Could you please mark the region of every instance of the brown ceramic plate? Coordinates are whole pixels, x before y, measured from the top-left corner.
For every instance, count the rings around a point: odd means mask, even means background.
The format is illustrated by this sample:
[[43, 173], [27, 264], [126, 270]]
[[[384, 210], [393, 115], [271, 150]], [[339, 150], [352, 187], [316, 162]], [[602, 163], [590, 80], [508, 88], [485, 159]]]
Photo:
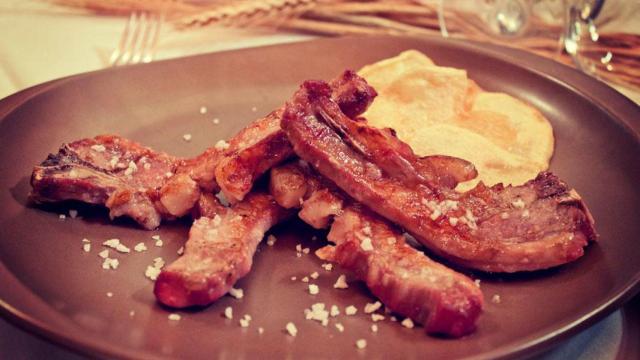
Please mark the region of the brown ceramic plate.
[[[639, 108], [610, 88], [571, 69], [528, 54], [472, 44], [431, 39], [373, 37], [334, 39], [213, 54], [92, 73], [50, 84], [18, 102], [19, 94], [0, 103], [0, 176], [0, 303], [3, 315], [23, 327], [49, 339], [93, 355], [141, 358], [169, 357], [188, 358], [392, 358], [492, 358], [535, 354], [619, 307], [637, 291], [640, 278], [640, 247], [636, 241], [640, 230], [640, 175]], [[349, 290], [334, 290], [331, 286], [341, 271], [326, 272], [312, 254], [296, 258], [295, 244], [316, 249], [324, 240], [311, 241], [313, 233], [295, 220], [273, 230], [279, 240], [274, 247], [260, 246], [252, 273], [237, 284], [246, 291], [242, 301], [227, 296], [207, 308], [180, 312], [182, 321], [168, 321], [168, 311], [155, 304], [151, 283], [142, 273], [157, 255], [171, 261], [186, 238], [190, 223], [182, 221], [164, 224], [156, 231], [144, 231], [124, 219], [109, 223], [104, 210], [73, 204], [35, 208], [27, 203], [30, 170], [63, 142], [104, 133], [117, 133], [160, 150], [189, 157], [240, 129], [244, 124], [282, 104], [304, 78], [331, 78], [347, 67], [353, 69], [409, 48], [418, 48], [441, 64], [468, 69], [470, 76], [486, 89], [505, 91], [533, 104], [552, 120], [558, 145], [550, 168], [580, 192], [593, 212], [602, 241], [589, 247], [581, 260], [553, 270], [514, 276], [480, 276], [487, 304], [474, 335], [455, 340], [427, 336], [418, 328], [411, 330], [387, 320], [378, 323], [379, 331], [372, 334], [370, 318], [362, 313], [363, 304], [374, 300], [362, 285], [354, 281]], [[361, 310], [357, 316], [336, 318], [347, 328], [342, 334], [335, 330], [333, 318], [328, 328], [304, 319], [303, 310], [318, 301], [343, 307], [354, 303]], [[100, 242], [117, 237], [130, 246], [145, 240], [149, 251], [118, 256], [122, 265], [115, 271], [101, 270]], [[311, 296], [299, 278], [318, 270], [320, 295]], [[296, 338], [283, 334], [284, 325], [292, 320], [300, 331]], [[240, 328], [237, 318], [247, 313], [253, 317], [250, 328]], [[70, 209], [78, 209], [82, 219], [58, 219]], [[231, 321], [220, 316], [226, 306], [232, 306], [236, 317]], [[81, 238], [91, 239], [93, 247], [90, 253], [83, 253]], [[356, 350], [355, 341], [361, 338], [369, 340], [366, 350]], [[159, 233], [165, 246], [155, 248], [151, 236]], [[489, 301], [495, 293], [501, 296], [500, 304]], [[194, 136], [190, 143], [181, 138], [186, 132]], [[207, 114], [200, 114], [200, 106], [207, 106]]]

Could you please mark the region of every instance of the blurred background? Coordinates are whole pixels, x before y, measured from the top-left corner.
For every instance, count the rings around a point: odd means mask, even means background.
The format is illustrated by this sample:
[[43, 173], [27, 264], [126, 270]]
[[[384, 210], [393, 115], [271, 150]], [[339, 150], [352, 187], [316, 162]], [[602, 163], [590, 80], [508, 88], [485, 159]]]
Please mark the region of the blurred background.
[[524, 49], [577, 68], [607, 82], [638, 102], [637, 92], [640, 88], [640, 1], [624, 0], [396, 0], [366, 1], [312, 0], [7, 0], [0, 3], [0, 98], [35, 84], [72, 74], [104, 68], [112, 65], [171, 58], [207, 52], [303, 40], [316, 37], [355, 34], [431, 35], [490, 42]]

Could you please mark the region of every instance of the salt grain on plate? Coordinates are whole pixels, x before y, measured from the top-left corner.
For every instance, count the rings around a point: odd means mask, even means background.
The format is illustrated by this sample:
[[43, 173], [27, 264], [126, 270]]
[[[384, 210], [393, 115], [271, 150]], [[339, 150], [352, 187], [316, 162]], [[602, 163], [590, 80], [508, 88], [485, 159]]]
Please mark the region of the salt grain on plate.
[[308, 289], [310, 294], [313, 295], [317, 295], [319, 292], [319, 287], [317, 285], [313, 284], [309, 284]]
[[104, 259], [108, 258], [109, 254], [109, 250], [107, 249], [106, 249], [102, 250], [102, 251], [98, 253], [98, 256]]
[[91, 244], [89, 243], [83, 243], [83, 251], [88, 253], [89, 251], [90, 253], [91, 248]]
[[231, 145], [224, 140], [219, 140], [214, 146], [215, 149], [219, 151], [222, 151], [227, 149]]
[[66, 215], [64, 214], [60, 214], [59, 217], [60, 220], [64, 220], [66, 219]]
[[243, 289], [239, 288], [233, 288], [233, 287], [229, 290], [229, 294], [233, 297], [237, 299], [242, 299], [244, 295]]
[[229, 319], [233, 319], [233, 311], [232, 307], [226, 307], [224, 311], [224, 314], [225, 318]]
[[317, 279], [319, 276], [318, 272], [314, 272], [308, 276], [310, 276], [310, 278], [315, 279]]
[[371, 331], [375, 333], [379, 332], [378, 331], [378, 325], [374, 324], [372, 324], [371, 327]]
[[344, 332], [344, 326], [340, 323], [336, 323], [335, 326], [340, 333]]
[[269, 235], [267, 238], [267, 244], [268, 246], [272, 246], [276, 243], [277, 239], [274, 235]]
[[323, 263], [321, 266], [324, 270], [329, 271], [331, 271], [333, 268], [333, 264], [329, 263]]
[[111, 292], [107, 292], [106, 295], [108, 297], [112, 297], [113, 295], [113, 293]]
[[414, 325], [413, 321], [409, 318], [405, 318], [401, 323], [401, 325], [405, 327], [410, 329], [414, 327]]
[[309, 282], [309, 278], [306, 276], [302, 278], [301, 281], [305, 283], [308, 283]]
[[288, 322], [285, 327], [285, 328], [287, 332], [290, 336], [294, 337], [296, 336], [298, 331], [294, 323], [290, 322]]
[[142, 242], [136, 244], [134, 248], [135, 251], [138, 252], [142, 252], [147, 250], [147, 249], [146, 245]]
[[174, 321], [179, 321], [181, 318], [182, 317], [178, 314], [176, 313], [172, 313], [168, 315], [168, 319]]
[[340, 310], [339, 310], [338, 306], [334, 305], [332, 305], [330, 312], [330, 316], [333, 317], [338, 316], [340, 314]]
[[373, 322], [382, 321], [386, 318], [382, 315], [374, 313], [375, 314], [371, 314], [371, 318]]
[[214, 122], [212, 123], [216, 125], [220, 123], [220, 119], [219, 118], [215, 118], [211, 121]]
[[264, 328], [262, 327], [258, 327], [257, 331], [258, 331], [259, 334], [263, 334], [264, 332]]
[[206, 114], [208, 109], [206, 108], [208, 107], [202, 106], [201, 105], [199, 112], [200, 110], [200, 114]]
[[346, 281], [346, 277], [343, 273], [342, 275], [340, 275], [334, 284], [333, 287], [337, 289], [346, 289], [349, 287]]
[[367, 314], [373, 313], [374, 312], [381, 308], [382, 304], [378, 301], [374, 302], [376, 303], [367, 303], [364, 308], [364, 312]]
[[192, 137], [192, 135], [187, 133], [182, 136], [184, 141], [188, 142], [191, 141]]
[[496, 294], [494, 294], [491, 301], [494, 303], [499, 304], [501, 302], [501, 298], [500, 295]]
[[184, 254], [184, 246], [182, 246], [177, 250], [177, 254], [181, 256], [182, 255]]
[[367, 344], [366, 340], [364, 339], [360, 339], [356, 341], [356, 346], [358, 349], [362, 349], [366, 348]]
[[356, 314], [357, 312], [357, 308], [354, 306], [352, 305], [350, 305], [345, 308], [345, 314], [351, 316]]

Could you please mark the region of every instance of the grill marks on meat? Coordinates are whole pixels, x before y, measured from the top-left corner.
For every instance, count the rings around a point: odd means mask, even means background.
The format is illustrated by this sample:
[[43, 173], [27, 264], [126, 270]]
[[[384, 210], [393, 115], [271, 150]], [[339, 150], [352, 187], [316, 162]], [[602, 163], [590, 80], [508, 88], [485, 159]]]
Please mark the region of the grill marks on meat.
[[[284, 106], [255, 121], [241, 131], [229, 141], [229, 147], [219, 159], [219, 163], [215, 169], [215, 178], [226, 198], [233, 202], [241, 200], [250, 191], [255, 180], [272, 167], [282, 162], [293, 155], [293, 150], [285, 134], [281, 129], [280, 123]], [[332, 81], [329, 87], [329, 94], [345, 114], [354, 117], [363, 113], [371, 103], [377, 94], [374, 89], [367, 84], [365, 80], [352, 71], [347, 70]]]
[[[588, 242], [596, 239], [593, 220], [577, 193], [551, 173], [542, 173], [535, 179], [517, 187], [497, 185], [490, 188], [480, 185], [467, 193], [459, 194], [431, 179], [438, 179], [434, 167], [420, 170], [419, 159], [402, 150], [398, 140], [366, 126], [366, 122], [348, 119], [329, 97], [327, 83], [308, 80], [301, 88], [287, 106], [281, 123], [298, 156], [307, 161], [321, 174], [332, 181], [345, 192], [386, 218], [403, 227], [433, 252], [463, 266], [490, 272], [511, 272], [543, 269], [563, 264], [579, 258]], [[407, 161], [399, 165], [390, 163], [378, 149], [385, 149]], [[394, 172], [399, 166], [414, 168], [401, 172]]]
[[268, 194], [253, 192], [246, 196], [244, 200], [226, 208], [212, 203], [208, 215], [218, 212], [212, 217], [202, 217], [194, 221], [183, 255], [174, 262], [162, 270], [155, 283], [154, 292], [158, 301], [168, 306], [178, 308], [208, 305], [228, 292], [235, 282], [250, 271], [253, 257], [257, 246], [268, 229], [285, 218], [289, 213], [282, 208]]
[[330, 220], [334, 220], [327, 239], [334, 243], [319, 250], [316, 254], [322, 259], [338, 263], [343, 267], [354, 272], [358, 278], [364, 281], [373, 294], [377, 297], [390, 309], [423, 325], [428, 333], [458, 337], [472, 332], [483, 307], [483, 298], [480, 289], [467, 277], [431, 260], [421, 252], [408, 245], [399, 229], [386, 220], [363, 208], [317, 175], [305, 163], [291, 162], [272, 169], [270, 187], [276, 201], [283, 206], [302, 207], [299, 218], [316, 228], [329, 227]]
[[152, 229], [158, 226], [162, 218], [171, 218], [184, 215], [198, 198], [200, 194], [198, 187], [189, 177], [174, 175], [177, 159], [164, 153], [154, 151], [129, 140], [114, 135], [104, 135], [89, 139], [85, 139], [62, 145], [57, 154], [51, 154], [41, 165], [34, 168], [31, 180], [32, 189], [31, 198], [38, 202], [76, 200], [94, 204], [106, 205], [110, 210], [110, 217], [126, 215], [132, 218], [145, 228]]

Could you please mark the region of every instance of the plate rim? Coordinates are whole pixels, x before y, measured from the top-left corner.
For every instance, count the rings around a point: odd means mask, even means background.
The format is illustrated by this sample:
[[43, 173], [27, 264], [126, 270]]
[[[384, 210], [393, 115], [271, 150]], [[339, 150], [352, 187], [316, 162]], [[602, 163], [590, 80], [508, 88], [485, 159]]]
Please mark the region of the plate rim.
[[[425, 36], [361, 36], [356, 35], [334, 38], [323, 38], [206, 53], [158, 61], [148, 64], [131, 65], [126, 68], [145, 66], [159, 66], [164, 63], [184, 61], [186, 59], [213, 56], [223, 56], [227, 53], [237, 53], [257, 51], [267, 48], [287, 48], [312, 43], [351, 41], [363, 38], [375, 38], [385, 42], [391, 39], [406, 39], [410, 41], [445, 44], [453, 44], [451, 47], [474, 51], [507, 63], [566, 88], [571, 92], [580, 95], [598, 108], [635, 137], [635, 141], [640, 143], [640, 107], [627, 97], [605, 83], [564, 64], [525, 51], [507, 47], [464, 40]], [[590, 326], [611, 313], [640, 292], [640, 272], [635, 274], [615, 296], [608, 298], [598, 306], [563, 327], [532, 340], [522, 340], [478, 355], [467, 357], [467, 359], [482, 359], [486, 358], [499, 359], [534, 356], [558, 344], [563, 340]], [[86, 337], [79, 340], [67, 332], [56, 331], [53, 327], [33, 317], [10, 304], [0, 295], [0, 315], [10, 323], [42, 339], [62, 346], [79, 354], [126, 358], [164, 358], [158, 354], [151, 355], [147, 352], [126, 347], [120, 348], [109, 347], [106, 341], [95, 341]], [[6, 120], [13, 112], [39, 96], [66, 84], [75, 82], [99, 73], [118, 71], [120, 68], [108, 68], [64, 77], [33, 86], [10, 95], [0, 100], [0, 123]], [[20, 283], [19, 279], [4, 266], [0, 260], [0, 275], [7, 276]], [[604, 96], [608, 99], [614, 99], [615, 105], [598, 100]]]

